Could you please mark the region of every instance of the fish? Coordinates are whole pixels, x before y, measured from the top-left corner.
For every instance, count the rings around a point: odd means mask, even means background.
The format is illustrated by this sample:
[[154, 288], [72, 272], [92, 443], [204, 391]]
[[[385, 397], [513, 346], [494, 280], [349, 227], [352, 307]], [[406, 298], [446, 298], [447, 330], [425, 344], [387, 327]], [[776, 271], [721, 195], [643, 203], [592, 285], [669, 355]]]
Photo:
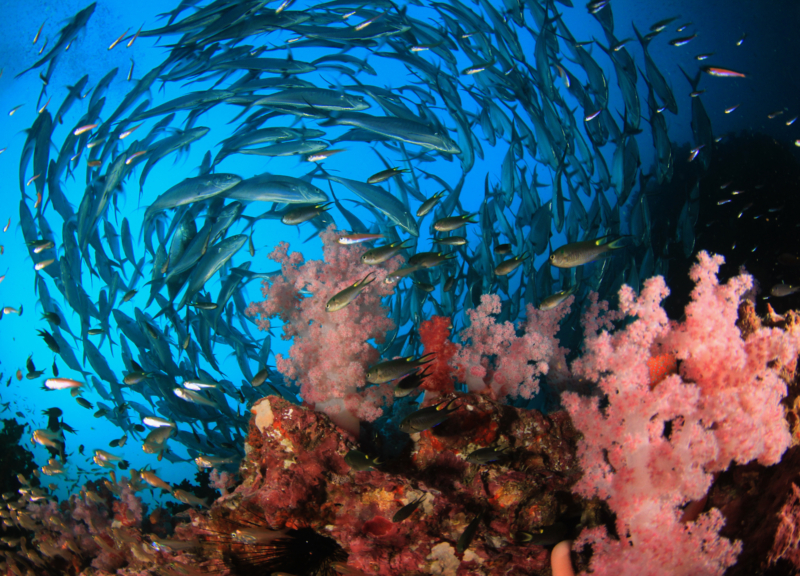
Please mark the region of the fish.
[[716, 77], [731, 78], [747, 78], [746, 74], [729, 69], [725, 68], [709, 66], [703, 66], [699, 69], [708, 74]]
[[550, 255], [549, 260], [551, 265], [561, 268], [569, 268], [583, 265], [591, 262], [613, 251], [623, 248], [631, 243], [631, 239], [626, 237], [618, 238], [610, 241], [610, 237], [603, 237], [596, 240], [589, 240], [565, 245], [558, 248]]
[[419, 387], [430, 374], [428, 372], [430, 365], [426, 365], [421, 372], [418, 370], [398, 380], [393, 389], [393, 395], [398, 398], [407, 396], [419, 388]]
[[680, 18], [680, 15], [668, 18], [659, 21], [650, 26], [650, 30], [657, 33], [663, 31], [670, 24], [676, 20]]
[[38, 42], [40, 36], [45, 23], [46, 23], [46, 19], [45, 21], [43, 21], [38, 30], [34, 38], [32, 43], [35, 44]]
[[478, 222], [472, 219], [478, 215], [476, 214], [467, 214], [465, 215], [441, 218], [433, 224], [433, 228], [437, 231], [442, 232], [452, 232], [470, 223], [476, 223]]
[[463, 553], [468, 549], [476, 534], [483, 516], [482, 511], [469, 523], [459, 538], [456, 545], [456, 551], [459, 553]]
[[468, 454], [465, 460], [470, 463], [475, 464], [486, 464], [500, 460], [505, 458], [508, 447], [497, 448], [493, 447], [488, 447], [475, 450]]
[[186, 491], [181, 489], [176, 488], [172, 490], [172, 496], [181, 502], [194, 506], [200, 506], [204, 507], [208, 505], [206, 499], [198, 497]]
[[539, 305], [539, 310], [549, 310], [555, 308], [570, 296], [576, 292], [578, 285], [574, 284], [573, 286], [555, 293], [544, 298]]
[[203, 469], [220, 467], [225, 465], [238, 463], [239, 459], [235, 457], [217, 457], [205, 455], [200, 455], [194, 459], [195, 463], [199, 469]]
[[605, 8], [609, 4], [609, 0], [592, 0], [586, 4], [586, 9], [592, 14], [596, 14]]
[[140, 473], [143, 479], [154, 488], [158, 488], [171, 493], [173, 488], [170, 484], [163, 480], [159, 477], [153, 472], [149, 470], [140, 470]]
[[395, 167], [384, 170], [374, 174], [367, 179], [367, 184], [376, 184], [381, 183], [393, 177], [398, 175], [410, 171], [407, 169], [401, 169]]
[[119, 44], [126, 35], [129, 29], [127, 29], [110, 45], [109, 45], [108, 49], [109, 51], [113, 49], [117, 44]]
[[333, 90], [310, 88], [293, 88], [277, 92], [261, 97], [253, 103], [253, 106], [283, 106], [303, 108], [309, 107], [315, 110], [345, 112], [345, 111], [356, 112], [367, 109], [371, 106], [363, 97]]
[[372, 458], [360, 451], [354, 449], [351, 450], [345, 455], [344, 460], [353, 471], [368, 471], [377, 466], [381, 465], [383, 463], [377, 458]]
[[412, 516], [427, 495], [423, 494], [421, 496], [402, 507], [393, 515], [392, 520], [393, 523], [398, 523]]
[[199, 404], [213, 408], [218, 409], [219, 405], [214, 401], [192, 390], [177, 387], [173, 389], [173, 393], [180, 398], [188, 402]]
[[340, 291], [330, 298], [326, 304], [326, 312], [335, 312], [341, 310], [349, 304], [369, 285], [375, 280], [374, 276], [374, 272], [369, 272], [363, 279]]
[[38, 336], [42, 337], [49, 349], [58, 354], [60, 353], [60, 347], [58, 343], [48, 331], [44, 330], [37, 330]]
[[182, 385], [184, 388], [195, 391], [201, 391], [207, 389], [215, 389], [220, 386], [216, 383], [211, 383], [200, 381], [188, 380], [190, 381], [184, 381]]
[[374, 384], [386, 383], [406, 375], [432, 361], [436, 355], [433, 354], [426, 354], [416, 359], [412, 356], [386, 361], [374, 365], [367, 370], [366, 377], [367, 381]]
[[347, 151], [346, 149], [328, 149], [324, 150], [321, 150], [317, 152], [309, 154], [305, 157], [305, 161], [310, 162], [318, 162], [326, 159], [336, 154]]
[[140, 25], [140, 27], [135, 34], [131, 39], [126, 45], [126, 47], [130, 48], [141, 33], [142, 28]]
[[407, 416], [399, 423], [399, 430], [410, 434], [422, 432], [430, 428], [434, 427], [450, 418], [453, 413], [459, 409], [451, 406], [457, 399], [453, 398], [449, 402], [445, 400], [435, 405], [415, 411]]
[[88, 409], [93, 409], [94, 407], [92, 403], [82, 397], [78, 396], [77, 398], [76, 396], [76, 402], [81, 406]]
[[425, 216], [432, 211], [441, 200], [444, 195], [445, 191], [442, 190], [423, 202], [417, 210], [415, 215], [420, 218]]
[[221, 192], [226, 198], [250, 202], [271, 202], [291, 204], [316, 204], [327, 201], [328, 197], [320, 189], [305, 181], [294, 177], [265, 173], [260, 175], [239, 181], [236, 185], [226, 188]]
[[498, 276], [506, 276], [510, 274], [520, 266], [527, 257], [530, 255], [526, 252], [519, 256], [513, 257], [505, 260], [497, 265], [494, 269], [494, 274]]
[[57, 390], [81, 388], [86, 384], [83, 382], [65, 378], [52, 378], [45, 380], [44, 387], [49, 390]]
[[269, 369], [265, 367], [257, 372], [249, 383], [254, 387], [259, 387], [265, 383], [267, 378], [269, 374]]
[[415, 144], [424, 148], [450, 154], [461, 154], [461, 149], [447, 134], [431, 127], [416, 119], [373, 116], [358, 112], [344, 112], [325, 121], [321, 125], [326, 127], [335, 126], [351, 126], [392, 139], [406, 143]]
[[694, 39], [697, 38], [697, 33], [696, 33], [686, 37], [677, 38], [669, 41], [670, 45], [678, 47], [683, 46], [687, 44]]
[[419, 236], [418, 225], [411, 215], [407, 206], [379, 187], [359, 181], [329, 175], [325, 177], [334, 182], [344, 185], [363, 200], [377, 209], [394, 223], [413, 236]]
[[83, 125], [78, 127], [73, 130], [73, 136], [79, 136], [84, 133], [92, 130], [100, 124], [95, 123]]
[[432, 268], [440, 265], [456, 257], [456, 254], [452, 252], [448, 253], [442, 252], [418, 252], [410, 257], [407, 262], [408, 265], [412, 267], [427, 268]]
[[774, 297], [784, 297], [789, 296], [796, 293], [800, 290], [800, 286], [793, 286], [786, 284], [780, 283], [772, 286], [770, 290], [770, 295]]
[[518, 531], [513, 534], [514, 541], [520, 544], [529, 544], [541, 546], [549, 546], [554, 545], [566, 539], [568, 534], [567, 526], [561, 522], [557, 522], [551, 525], [532, 529], [525, 531]]
[[340, 244], [349, 245], [372, 241], [384, 238], [383, 234], [355, 233], [351, 234], [347, 234], [340, 237], [337, 240]]
[[642, 37], [637, 28], [633, 26], [635, 34], [639, 40], [645, 55], [645, 69], [648, 81], [656, 93], [663, 102], [666, 109], [674, 114], [678, 113], [677, 103], [671, 89], [650, 55], [648, 51], [648, 46], [651, 39]]
[[174, 208], [188, 204], [207, 200], [223, 193], [237, 186], [242, 182], [242, 178], [234, 174], [221, 173], [185, 179], [162, 194], [152, 203], [148, 207], [145, 212], [142, 230], [145, 231], [149, 229], [152, 221], [158, 213], [170, 208]]
[[281, 218], [281, 223], [288, 225], [298, 225], [313, 219], [322, 214], [326, 211], [330, 209], [330, 205], [334, 202], [327, 202], [327, 203], [310, 206], [303, 206], [292, 209], [286, 212]]
[[187, 281], [187, 287], [177, 307], [178, 310], [182, 309], [188, 302], [203, 286], [207, 280], [221, 268], [243, 247], [247, 240], [247, 236], [240, 234], [228, 238], [210, 247], [194, 268]]
[[465, 246], [468, 242], [466, 238], [461, 236], [448, 236], [450, 237], [437, 238], [433, 238], [432, 242], [444, 245], [451, 246]]

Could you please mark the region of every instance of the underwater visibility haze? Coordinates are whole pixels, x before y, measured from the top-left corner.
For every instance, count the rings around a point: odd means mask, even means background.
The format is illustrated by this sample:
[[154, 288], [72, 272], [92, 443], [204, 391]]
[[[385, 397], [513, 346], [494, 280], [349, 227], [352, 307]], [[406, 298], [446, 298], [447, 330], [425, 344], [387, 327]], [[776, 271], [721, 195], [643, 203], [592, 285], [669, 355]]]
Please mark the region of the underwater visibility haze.
[[779, 575], [800, 573], [800, 316], [800, 135], [796, 38], [800, 15], [797, 2], [498, 0], [221, 0], [70, 2], [4, 3], [0, 39], [0, 414], [0, 572], [7, 575], [512, 575]]

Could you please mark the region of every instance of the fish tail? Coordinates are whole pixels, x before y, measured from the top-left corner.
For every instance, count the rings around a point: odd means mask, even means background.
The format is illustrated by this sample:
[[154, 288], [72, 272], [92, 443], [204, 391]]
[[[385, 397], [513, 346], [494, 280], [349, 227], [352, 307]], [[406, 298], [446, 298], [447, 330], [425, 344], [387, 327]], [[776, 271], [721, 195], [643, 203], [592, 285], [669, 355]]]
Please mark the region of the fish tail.
[[632, 26], [637, 37], [637, 38], [641, 44], [644, 51], [645, 50], [646, 51], [650, 41], [650, 39], [645, 39], [640, 33], [633, 22], [632, 21]]
[[694, 78], [690, 77], [683, 68], [679, 64], [679, 68], [689, 83], [693, 91], [697, 90], [701, 76], [701, 72], [699, 70], [697, 74]]
[[606, 244], [609, 250], [614, 250], [619, 249], [632, 244], [633, 242], [633, 236], [623, 236], [612, 241]]
[[433, 361], [436, 355], [435, 353], [428, 353], [421, 357], [417, 360], [416, 364], [420, 366], [427, 364]]
[[153, 318], [154, 320], [163, 314], [164, 314], [168, 311], [172, 310], [174, 313], [174, 307], [170, 304], [160, 310]]
[[375, 281], [375, 272], [371, 270], [359, 283], [358, 281], [357, 286], [361, 287], [365, 287]]

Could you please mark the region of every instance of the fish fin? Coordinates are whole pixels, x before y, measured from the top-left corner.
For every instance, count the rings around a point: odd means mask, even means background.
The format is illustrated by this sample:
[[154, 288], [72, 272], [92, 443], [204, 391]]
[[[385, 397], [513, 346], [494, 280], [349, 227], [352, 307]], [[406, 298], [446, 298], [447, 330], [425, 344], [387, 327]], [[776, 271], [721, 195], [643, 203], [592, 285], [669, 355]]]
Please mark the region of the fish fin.
[[698, 85], [702, 75], [701, 71], [699, 71], [694, 78], [691, 78], [679, 64], [679, 68], [691, 86], [693, 91], [697, 91]]
[[632, 21], [632, 26], [637, 37], [637, 38], [642, 46], [643, 50], [647, 50], [649, 43], [651, 39], [647, 39], [642, 36], [638, 30], [633, 22]]
[[623, 236], [612, 241], [606, 244], [609, 250], [615, 250], [629, 245], [633, 243], [633, 236]]

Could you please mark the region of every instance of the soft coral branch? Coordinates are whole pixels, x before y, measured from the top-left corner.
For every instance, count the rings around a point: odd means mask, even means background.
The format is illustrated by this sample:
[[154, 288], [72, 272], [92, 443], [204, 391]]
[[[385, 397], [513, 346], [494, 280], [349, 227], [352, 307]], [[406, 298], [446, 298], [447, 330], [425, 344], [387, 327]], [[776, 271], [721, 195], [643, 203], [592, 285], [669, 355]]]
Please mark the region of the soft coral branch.
[[[369, 342], [381, 343], [394, 325], [388, 310], [380, 301], [393, 292], [394, 286], [384, 283], [385, 276], [399, 267], [402, 258], [396, 257], [378, 268], [362, 264], [360, 257], [366, 249], [360, 245], [346, 246], [338, 243], [339, 234], [331, 228], [320, 234], [323, 244], [324, 261], [305, 261], [301, 253], [289, 253], [288, 244], [282, 242], [268, 257], [281, 264], [281, 275], [265, 281], [262, 286], [265, 301], [253, 303], [248, 307], [248, 315], [257, 316], [261, 329], [269, 329], [271, 319], [277, 316], [283, 321], [283, 339], [293, 341], [288, 355], [276, 355], [277, 368], [285, 377], [298, 383], [304, 401], [327, 414], [347, 430], [356, 434], [359, 420], [372, 421], [382, 413], [382, 405], [391, 404], [392, 396], [389, 386], [373, 387], [358, 391], [366, 384], [365, 370], [379, 359], [379, 353]], [[347, 306], [335, 312], [326, 311], [326, 303], [333, 295], [366, 276], [370, 272], [375, 272], [375, 281]]]
[[484, 393], [501, 400], [507, 396], [520, 396], [528, 400], [539, 391], [539, 377], [549, 373], [551, 365], [565, 367], [565, 350], [559, 347], [555, 335], [559, 328], [559, 322], [567, 313], [574, 298], [570, 297], [556, 308], [546, 311], [540, 311], [529, 305], [527, 309], [527, 318], [522, 335], [518, 336], [516, 327], [510, 322], [497, 323], [495, 316], [501, 312], [500, 297], [495, 294], [484, 294], [478, 307], [467, 312], [471, 324], [461, 334], [462, 343], [452, 362], [459, 380], [466, 383], [470, 391]]

